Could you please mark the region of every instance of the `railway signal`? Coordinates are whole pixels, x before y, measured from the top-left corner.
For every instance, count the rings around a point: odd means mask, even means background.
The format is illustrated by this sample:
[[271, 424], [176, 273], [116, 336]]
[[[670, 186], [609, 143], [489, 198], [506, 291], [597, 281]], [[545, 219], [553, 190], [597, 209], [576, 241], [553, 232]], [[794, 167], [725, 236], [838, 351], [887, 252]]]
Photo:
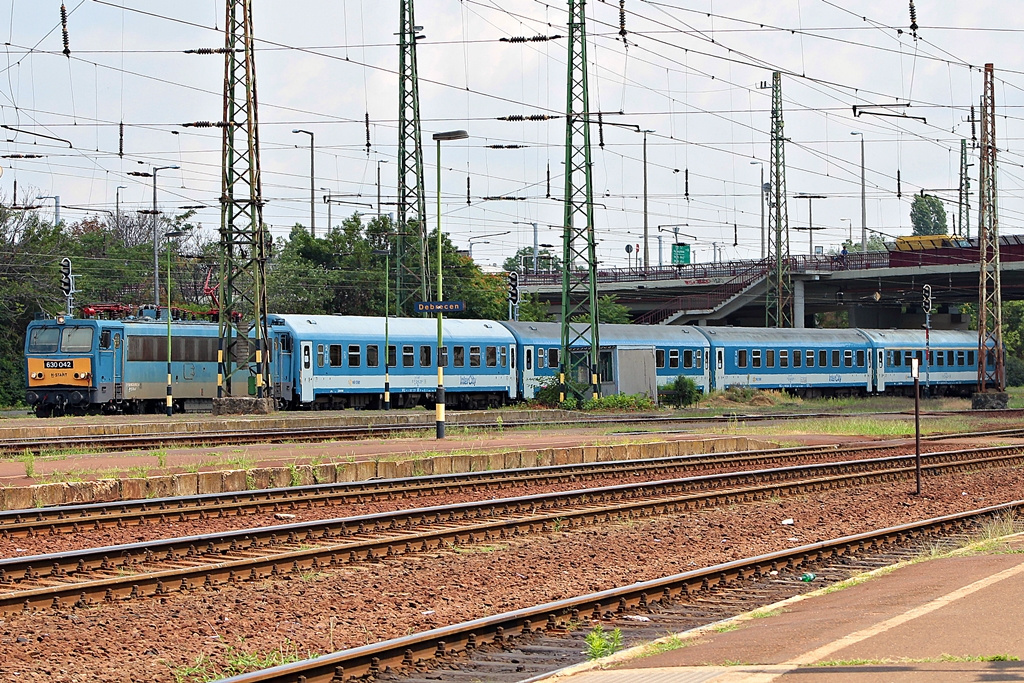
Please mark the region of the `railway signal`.
[[512, 305], [516, 305], [520, 303], [521, 297], [519, 289], [519, 274], [515, 270], [508, 273], [508, 300]]
[[65, 297], [70, 297], [73, 291], [72, 268], [72, 264], [70, 258], [64, 257], [61, 262], [61, 288]]

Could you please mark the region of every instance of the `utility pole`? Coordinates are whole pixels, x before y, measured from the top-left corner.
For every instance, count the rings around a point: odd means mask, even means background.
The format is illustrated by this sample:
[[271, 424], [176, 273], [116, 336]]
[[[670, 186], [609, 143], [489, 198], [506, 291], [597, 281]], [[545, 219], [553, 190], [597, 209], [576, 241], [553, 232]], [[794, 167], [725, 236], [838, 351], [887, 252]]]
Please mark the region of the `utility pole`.
[[562, 296], [561, 315], [560, 399], [572, 395], [579, 400], [585, 393], [577, 388], [589, 378], [590, 395], [596, 398], [600, 393], [600, 379], [598, 375], [599, 342], [596, 259], [591, 154], [585, 20], [585, 0], [569, 0], [568, 49], [565, 162]]
[[960, 174], [958, 205], [959, 234], [966, 239], [970, 239], [970, 180], [968, 170], [967, 140], [962, 138], [961, 143]]
[[225, 59], [222, 135], [222, 181], [220, 242], [221, 260], [219, 312], [218, 383], [218, 398], [237, 398], [249, 395], [248, 378], [253, 376], [256, 399], [269, 395], [269, 371], [265, 356], [267, 335], [265, 275], [267, 255], [262, 213], [263, 204], [260, 172], [257, 97], [251, 0], [228, 0], [226, 4], [225, 45], [223, 52]]
[[1004, 386], [1003, 344], [1001, 318], [1001, 290], [996, 170], [997, 166], [997, 151], [995, 129], [994, 65], [989, 63], [984, 66], [984, 89], [981, 101], [981, 124], [979, 206], [979, 245], [980, 267], [978, 325], [978, 377], [977, 392], [984, 395], [991, 388], [997, 392], [1003, 392]]
[[[419, 95], [416, 50], [417, 33], [422, 27], [415, 26], [414, 13], [414, 0], [400, 0], [399, 63], [399, 122], [397, 194], [398, 209], [396, 298], [399, 311], [408, 311], [417, 297], [427, 302], [430, 281], [426, 256], [427, 220]], [[415, 234], [418, 238], [418, 254], [409, 254], [405, 234], [410, 232], [411, 224], [415, 224]]]
[[865, 147], [864, 136], [862, 132], [854, 131], [850, 135], [860, 136], [861, 176], [861, 203], [862, 225], [861, 248], [862, 253], [867, 251], [866, 247], [867, 243], [866, 212], [866, 181], [865, 158]]
[[654, 131], [647, 130], [643, 130], [643, 231], [643, 265], [645, 271], [649, 270], [649, 225], [648, 202], [648, 178], [647, 155], [647, 134]]
[[769, 263], [766, 281], [766, 327], [788, 328], [793, 326], [793, 311], [792, 286], [790, 269], [789, 232], [786, 188], [784, 147], [785, 143], [782, 104], [781, 71], [773, 73], [772, 100], [772, 122], [770, 160], [771, 185], [768, 239], [768, 253]]

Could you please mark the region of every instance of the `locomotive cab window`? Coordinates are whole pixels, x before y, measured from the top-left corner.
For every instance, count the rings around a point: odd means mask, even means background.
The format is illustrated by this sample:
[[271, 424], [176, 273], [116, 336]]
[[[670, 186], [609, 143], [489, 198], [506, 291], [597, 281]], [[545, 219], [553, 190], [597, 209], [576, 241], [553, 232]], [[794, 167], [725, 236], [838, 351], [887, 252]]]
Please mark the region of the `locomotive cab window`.
[[111, 348], [111, 330], [103, 330], [100, 335], [100, 339], [99, 346], [100, 349], [107, 349]]
[[292, 338], [290, 334], [283, 334], [280, 338], [280, 348], [283, 353], [288, 353], [292, 351]]
[[94, 328], [90, 327], [69, 327], [64, 329], [60, 347], [62, 352], [86, 352], [91, 350], [94, 336]]
[[374, 344], [375, 345], [367, 345], [366, 350], [367, 367], [378, 367], [379, 363], [379, 346]]
[[413, 345], [403, 345], [403, 367], [414, 367], [415, 363], [415, 349]]
[[342, 366], [342, 346], [339, 344], [331, 344], [329, 347], [329, 363], [331, 367], [338, 367]]
[[454, 346], [453, 349], [453, 353], [454, 367], [458, 367], [460, 368], [465, 366], [465, 346]]
[[665, 353], [664, 349], [657, 349], [655, 353], [656, 353], [656, 368], [661, 369], [665, 367]]
[[361, 347], [358, 345], [348, 345], [348, 359], [349, 367], [361, 367]]
[[481, 363], [481, 347], [477, 346], [471, 346], [469, 350], [470, 362], [470, 367], [480, 367]]

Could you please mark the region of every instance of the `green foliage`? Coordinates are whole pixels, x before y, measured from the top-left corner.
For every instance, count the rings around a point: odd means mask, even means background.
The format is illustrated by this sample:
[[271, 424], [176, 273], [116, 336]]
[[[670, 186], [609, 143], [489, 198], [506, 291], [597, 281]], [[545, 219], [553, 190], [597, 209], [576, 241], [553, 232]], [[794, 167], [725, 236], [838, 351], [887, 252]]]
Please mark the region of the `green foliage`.
[[548, 311], [548, 305], [540, 301], [539, 297], [529, 293], [521, 293], [521, 300], [519, 305], [518, 320], [525, 322], [549, 322], [553, 320], [553, 316]]
[[860, 241], [856, 240], [852, 243], [848, 241], [845, 244], [849, 252], [861, 252], [886, 251], [885, 241], [881, 235], [874, 233], [869, 233], [866, 246], [866, 249], [862, 250]]
[[946, 214], [941, 200], [933, 196], [915, 195], [911, 205], [910, 218], [913, 225], [913, 235], [944, 235], [948, 232], [946, 220]]
[[597, 624], [585, 637], [586, 648], [585, 653], [588, 660], [596, 660], [610, 655], [621, 650], [623, 646], [622, 633], [620, 628], [616, 627], [611, 632], [606, 632], [601, 624]]
[[[631, 319], [628, 307], [618, 303], [616, 295], [605, 295], [598, 298], [598, 318], [600, 324], [629, 324]], [[585, 323], [590, 321], [583, 315], [577, 315], [572, 318], [572, 322], [581, 322]]]
[[26, 448], [22, 455], [17, 459], [24, 464], [26, 478], [27, 477], [31, 479], [35, 477], [35, 455], [29, 450]]
[[[533, 273], [533, 247], [523, 247], [503, 262], [502, 269], [507, 272], [515, 271], [521, 274], [528, 272]], [[547, 248], [538, 249], [537, 269], [539, 273], [553, 272], [560, 273], [562, 269], [562, 262], [556, 253]], [[522, 267], [525, 260], [526, 268]]]
[[655, 409], [655, 402], [650, 398], [641, 394], [634, 395], [626, 394], [614, 394], [584, 401], [581, 407], [586, 411], [646, 411]]
[[696, 404], [701, 398], [703, 394], [693, 379], [684, 375], [679, 375], [674, 381], [665, 388], [665, 400], [673, 405], [684, 407]]
[[1014, 355], [1007, 354], [1005, 357], [1005, 381], [1007, 386], [1024, 386], [1024, 360]]

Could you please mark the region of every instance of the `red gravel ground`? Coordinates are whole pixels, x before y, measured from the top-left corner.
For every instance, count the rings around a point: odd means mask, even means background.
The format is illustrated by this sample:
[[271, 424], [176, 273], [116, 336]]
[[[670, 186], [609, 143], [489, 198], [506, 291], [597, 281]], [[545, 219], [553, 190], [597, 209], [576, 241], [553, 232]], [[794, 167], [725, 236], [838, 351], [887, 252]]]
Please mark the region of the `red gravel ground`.
[[[629, 522], [461, 548], [446, 552], [407, 556], [323, 573], [142, 600], [67, 612], [10, 617], [0, 622], [0, 676], [11, 681], [156, 682], [196, 681], [231, 672], [225, 667], [242, 653], [284, 653], [299, 657], [342, 649], [455, 622], [819, 540], [1019, 498], [1024, 484], [1024, 469], [1014, 468], [925, 480], [926, 496], [911, 496], [912, 482], [901, 482]], [[784, 518], [794, 518], [794, 526], [779, 525]]]

